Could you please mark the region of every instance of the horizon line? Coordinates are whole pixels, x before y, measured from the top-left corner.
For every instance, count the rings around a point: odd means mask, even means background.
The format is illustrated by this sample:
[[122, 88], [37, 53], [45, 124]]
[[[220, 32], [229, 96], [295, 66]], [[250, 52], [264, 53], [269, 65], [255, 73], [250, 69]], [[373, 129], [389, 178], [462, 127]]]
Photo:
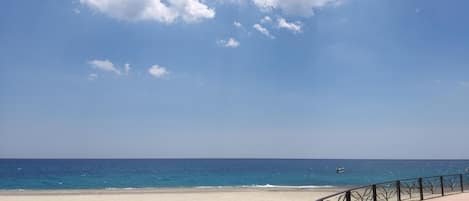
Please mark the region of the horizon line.
[[141, 157], [143, 158], [135, 157], [82, 157], [72, 157], [68, 158], [58, 157], [40, 157], [36, 158], [32, 157], [17, 157], [19, 158], [11, 157], [0, 157], [0, 160], [404, 160], [402, 161], [409, 160], [433, 160], [437, 161], [452, 160], [460, 160], [462, 161], [469, 160], [469, 158], [463, 159], [465, 158], [447, 158], [449, 159], [441, 158], [298, 158], [294, 157], [290, 158], [281, 157], [277, 158], [271, 157], [260, 158], [254, 157], [194, 157]]

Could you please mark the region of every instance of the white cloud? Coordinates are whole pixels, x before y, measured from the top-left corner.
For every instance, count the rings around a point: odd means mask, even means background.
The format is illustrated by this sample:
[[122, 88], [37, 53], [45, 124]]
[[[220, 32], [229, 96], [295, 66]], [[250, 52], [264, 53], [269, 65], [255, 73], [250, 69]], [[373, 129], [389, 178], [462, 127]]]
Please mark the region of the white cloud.
[[80, 3], [105, 14], [117, 19], [133, 21], [146, 20], [155, 21], [168, 24], [173, 22], [178, 19], [181, 19], [186, 22], [197, 22], [206, 19], [210, 19], [215, 17], [215, 9], [210, 8], [199, 0], [168, 0], [163, 2], [160, 0], [80, 0]]
[[130, 71], [131, 67], [130, 69], [130, 64], [127, 63], [126, 65], [125, 63], [124, 70], [125, 75], [128, 75]]
[[288, 22], [283, 18], [279, 18], [277, 19], [278, 27], [281, 28], [287, 29], [294, 32], [295, 33], [301, 32], [302, 27], [301, 23], [297, 22], [296, 23], [292, 22]]
[[223, 4], [225, 3], [240, 4], [244, 4], [246, 0], [214, 0], [215, 2]]
[[234, 26], [238, 28], [242, 28], [242, 24], [240, 22], [236, 21], [233, 22], [233, 26]]
[[166, 68], [158, 65], [152, 65], [154, 66], [150, 67], [148, 71], [150, 74], [151, 75], [156, 78], [161, 78], [169, 74], [169, 71], [166, 70]]
[[272, 19], [268, 16], [266, 16], [259, 21], [262, 23], [268, 23], [272, 21]]
[[278, 7], [278, 4], [280, 0], [252, 0], [254, 4], [258, 7], [263, 11], [269, 11]]
[[239, 46], [240, 44], [238, 40], [237, 42], [237, 40], [233, 38], [229, 38], [228, 40], [219, 40], [217, 43], [222, 46], [224, 47], [235, 48]]
[[88, 80], [92, 81], [97, 79], [98, 77], [98, 75], [93, 73], [88, 75]]
[[293, 15], [306, 16], [310, 16], [314, 14], [313, 10], [316, 9], [321, 8], [325, 6], [332, 5], [340, 5], [344, 0], [252, 0], [255, 5], [260, 9], [265, 12], [270, 11], [275, 9], [279, 9], [286, 14]]
[[227, 47], [231, 47], [235, 48], [233, 47], [238, 47], [240, 45], [239, 41], [236, 40], [232, 38], [229, 38], [228, 42], [224, 45]]
[[92, 60], [88, 62], [92, 67], [103, 71], [112, 72], [116, 74], [116, 75], [120, 75], [121, 73], [119, 69], [117, 69], [117, 68], [111, 61], [107, 60]]
[[[206, 18], [210, 19], [215, 17], [215, 10], [209, 7], [198, 0], [169, 0], [170, 4], [177, 10], [184, 21], [189, 22], [197, 22], [205, 18]], [[152, 0], [155, 1], [160, 1], [158, 0]]]
[[268, 30], [260, 25], [261, 24], [254, 24], [253, 27], [255, 29], [266, 36], [273, 39], [274, 38], [276, 38], [270, 34], [269, 30]]

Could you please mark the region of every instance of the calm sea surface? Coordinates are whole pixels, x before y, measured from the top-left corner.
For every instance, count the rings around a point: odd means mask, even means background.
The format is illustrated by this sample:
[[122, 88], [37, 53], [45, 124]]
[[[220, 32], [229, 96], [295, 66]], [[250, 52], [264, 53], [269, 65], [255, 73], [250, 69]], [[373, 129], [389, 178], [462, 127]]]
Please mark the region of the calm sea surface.
[[[429, 176], [433, 175], [459, 173], [463, 172], [465, 168], [469, 166], [469, 160], [296, 160], [258, 159], [162, 159], [113, 160], [24, 160], [0, 159], [0, 189], [88, 189], [121, 188], [166, 187], [234, 186], [266, 186], [270, 185], [291, 186], [337, 186], [365, 184], [410, 177]], [[344, 174], [336, 174], [336, 167], [344, 167], [346, 170]]]

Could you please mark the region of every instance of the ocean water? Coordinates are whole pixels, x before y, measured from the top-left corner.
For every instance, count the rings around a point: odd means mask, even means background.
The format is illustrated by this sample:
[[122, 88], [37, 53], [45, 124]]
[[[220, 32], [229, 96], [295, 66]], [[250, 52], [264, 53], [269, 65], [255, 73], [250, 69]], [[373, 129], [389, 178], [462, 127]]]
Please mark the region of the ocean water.
[[[0, 189], [90, 189], [123, 188], [179, 187], [240, 186], [291, 186], [304, 187], [327, 186], [342, 186], [359, 185], [403, 178], [446, 174], [461, 173], [469, 166], [469, 160], [288, 160], [266, 159], [171, 159], [105, 160], [101, 159], [91, 160], [86, 159], [74, 160], [64, 160], [60, 159], [48, 160], [32, 160], [0, 159]], [[336, 167], [343, 167], [347, 170], [342, 174], [336, 174]]]

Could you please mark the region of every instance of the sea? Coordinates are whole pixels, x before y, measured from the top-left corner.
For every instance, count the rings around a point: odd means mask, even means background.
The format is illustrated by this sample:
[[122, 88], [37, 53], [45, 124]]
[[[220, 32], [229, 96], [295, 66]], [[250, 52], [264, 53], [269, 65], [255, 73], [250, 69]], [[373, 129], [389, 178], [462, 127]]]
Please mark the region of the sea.
[[[448, 174], [463, 173], [469, 165], [469, 160], [336, 160], [302, 159], [0, 159], [0, 189], [6, 190], [49, 189], [122, 189], [145, 188], [187, 188], [230, 187], [276, 187], [309, 188], [353, 186], [399, 179]], [[343, 167], [345, 171], [341, 174], [336, 173], [337, 167]]]

